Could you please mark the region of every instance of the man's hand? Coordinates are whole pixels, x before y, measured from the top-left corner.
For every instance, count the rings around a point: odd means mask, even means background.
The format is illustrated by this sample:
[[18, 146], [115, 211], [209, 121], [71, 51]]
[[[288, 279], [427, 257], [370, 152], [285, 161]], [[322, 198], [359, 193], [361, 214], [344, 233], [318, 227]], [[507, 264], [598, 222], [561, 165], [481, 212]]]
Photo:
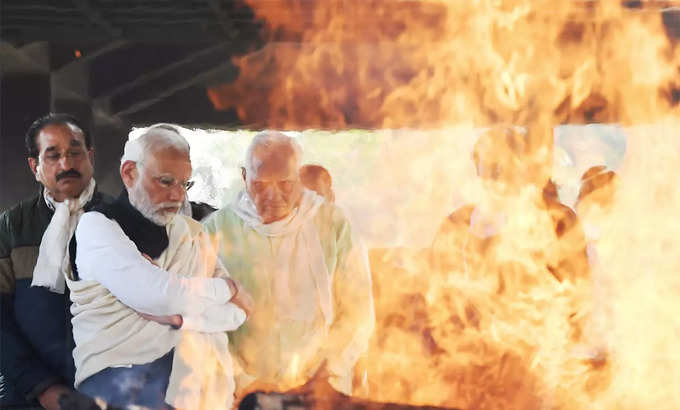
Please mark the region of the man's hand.
[[69, 394], [64, 394], [60, 396], [59, 403], [61, 410], [100, 410], [104, 409], [109, 410], [123, 410], [121, 409], [106, 405], [101, 399], [93, 399], [83, 394], [76, 391], [74, 391]]
[[237, 282], [231, 278], [227, 277], [228, 278], [224, 278], [230, 290], [230, 294], [232, 295], [232, 298], [236, 296], [239, 290]]
[[40, 404], [44, 409], [51, 410], [60, 410], [59, 399], [61, 395], [66, 394], [70, 394], [73, 390], [64, 385], [55, 384], [47, 388], [44, 392], [39, 395], [38, 400]]
[[248, 317], [250, 317], [254, 310], [255, 303], [251, 296], [240, 283], [230, 278], [226, 278], [227, 282], [232, 282], [236, 288], [235, 294], [230, 301], [230, 302], [234, 304], [245, 311]]
[[154, 315], [137, 312], [139, 315], [148, 320], [156, 322], [163, 325], [167, 325], [171, 326], [176, 329], [181, 328], [183, 323], [183, 319], [181, 315], [156, 316]]
[[152, 264], [157, 267], [159, 267], [159, 266], [150, 256], [145, 253], [142, 253], [142, 256], [146, 259]]
[[[241, 284], [231, 278], [224, 278], [230, 290], [232, 297], [229, 301], [245, 311], [247, 316], [250, 317], [254, 309], [254, 301], [248, 292], [243, 288]], [[183, 320], [181, 315], [157, 316], [137, 312], [143, 317], [148, 320], [154, 321], [158, 323], [171, 326], [175, 328], [181, 328]], [[143, 257], [147, 259], [149, 262], [158, 267], [158, 264], [153, 261], [149, 255], [142, 253]]]

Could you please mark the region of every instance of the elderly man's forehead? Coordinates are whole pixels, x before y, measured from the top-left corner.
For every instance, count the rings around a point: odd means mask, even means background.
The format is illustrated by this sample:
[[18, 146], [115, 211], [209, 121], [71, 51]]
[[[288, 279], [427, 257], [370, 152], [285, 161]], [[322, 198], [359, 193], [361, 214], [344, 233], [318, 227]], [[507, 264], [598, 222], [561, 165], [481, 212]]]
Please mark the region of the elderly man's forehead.
[[191, 163], [190, 154], [187, 152], [174, 146], [166, 145], [167, 146], [153, 147], [147, 152], [144, 162], [151, 163], [158, 163], [162, 162], [167, 164], [180, 163]]
[[296, 156], [296, 151], [291, 140], [270, 140], [256, 144], [253, 150], [253, 155], [259, 157], [282, 156], [282, 157], [289, 156]]
[[298, 161], [297, 153], [291, 144], [283, 143], [272, 143], [270, 144], [262, 144], [255, 147], [252, 154], [252, 167], [256, 170], [262, 168], [276, 168], [287, 169], [292, 165], [296, 165]]

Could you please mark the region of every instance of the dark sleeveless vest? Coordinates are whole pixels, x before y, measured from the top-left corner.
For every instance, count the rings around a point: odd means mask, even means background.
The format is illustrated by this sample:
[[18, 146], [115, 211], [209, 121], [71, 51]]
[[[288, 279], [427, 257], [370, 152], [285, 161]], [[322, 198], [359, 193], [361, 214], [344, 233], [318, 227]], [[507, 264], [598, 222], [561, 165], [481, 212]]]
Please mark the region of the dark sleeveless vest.
[[[161, 254], [169, 245], [169, 240], [165, 226], [157, 225], [145, 217], [136, 209], [131, 204], [129, 200], [128, 192], [124, 189], [120, 195], [113, 203], [107, 204], [101, 204], [92, 208], [91, 211], [99, 212], [103, 214], [108, 218], [118, 223], [124, 232], [137, 247], [140, 252], [147, 255], [153, 259], [158, 258]], [[69, 245], [69, 251], [74, 280], [79, 280], [75, 259], [77, 250], [76, 236], [74, 235]]]

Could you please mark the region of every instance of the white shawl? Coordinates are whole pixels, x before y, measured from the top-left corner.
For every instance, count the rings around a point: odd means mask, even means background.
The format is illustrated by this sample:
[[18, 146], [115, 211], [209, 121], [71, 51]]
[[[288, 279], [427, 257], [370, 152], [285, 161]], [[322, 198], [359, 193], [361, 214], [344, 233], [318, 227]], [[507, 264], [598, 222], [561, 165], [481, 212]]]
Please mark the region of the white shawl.
[[[234, 330], [242, 324], [245, 316], [238, 306], [230, 304], [204, 308], [201, 304], [193, 305], [194, 311], [184, 313], [185, 325], [180, 332], [145, 319], [120, 301], [101, 284], [92, 280], [74, 280], [67, 279], [71, 292], [73, 320], [73, 331], [76, 347], [73, 353], [76, 366], [76, 387], [88, 377], [108, 367], [123, 366], [148, 363], [162, 356], [174, 347], [173, 366], [165, 399], [167, 403], [179, 408], [192, 409], [230, 409], [233, 402], [234, 387], [232, 361], [228, 348], [228, 336], [223, 330]], [[214, 247], [199, 223], [178, 214], [166, 227], [169, 239], [169, 246], [154, 262], [161, 268], [173, 274], [197, 276], [211, 276], [215, 273], [226, 275], [226, 271], [216, 270], [216, 256]], [[212, 332], [211, 327], [221, 330]]]
[[66, 199], [61, 202], [55, 201], [48, 191], [44, 188], [44, 198], [48, 206], [54, 210], [54, 214], [44, 233], [40, 244], [37, 262], [34, 268], [31, 286], [46, 287], [52, 292], [63, 294], [65, 289], [65, 277], [70, 268], [70, 261], [68, 251], [69, 243], [79, 220], [84, 212], [83, 208], [92, 198], [95, 188], [95, 181], [93, 177], [78, 198]]
[[[332, 323], [334, 318], [330, 278], [318, 232], [314, 222], [314, 218], [324, 199], [310, 190], [304, 190], [299, 205], [284, 219], [265, 225], [257, 213], [254, 203], [246, 192], [242, 191], [231, 206], [232, 210], [250, 227], [263, 236], [281, 239], [281, 244], [278, 252], [274, 252], [274, 260], [272, 264], [274, 282], [273, 289], [278, 311], [281, 317], [310, 323], [315, 320], [315, 311], [304, 304], [299, 303], [299, 300], [318, 300], [327, 328]], [[312, 292], [316, 295], [307, 295]]]
[[[228, 409], [232, 407], [235, 387], [233, 375], [233, 366], [228, 347], [228, 335], [224, 332], [205, 333], [188, 329], [181, 331], [180, 340], [175, 349], [171, 374], [165, 400], [169, 404], [176, 408], [209, 410], [216, 409]], [[217, 260], [215, 245], [202, 229], [201, 225], [187, 217], [178, 215], [168, 227], [169, 236], [175, 236], [173, 231], [189, 228], [192, 241], [170, 242], [169, 247], [156, 262], [164, 269], [171, 273], [184, 274], [191, 271], [192, 276], [211, 277], [216, 272]], [[199, 328], [205, 331], [208, 324], [219, 322], [221, 327], [231, 322], [231, 330], [238, 328], [242, 322], [236, 314], [232, 317], [224, 315], [224, 311], [220, 309], [221, 317], [216, 317], [212, 308], [185, 318], [186, 324], [201, 322]], [[234, 311], [241, 310], [234, 305]], [[180, 221], [188, 222], [183, 225]]]

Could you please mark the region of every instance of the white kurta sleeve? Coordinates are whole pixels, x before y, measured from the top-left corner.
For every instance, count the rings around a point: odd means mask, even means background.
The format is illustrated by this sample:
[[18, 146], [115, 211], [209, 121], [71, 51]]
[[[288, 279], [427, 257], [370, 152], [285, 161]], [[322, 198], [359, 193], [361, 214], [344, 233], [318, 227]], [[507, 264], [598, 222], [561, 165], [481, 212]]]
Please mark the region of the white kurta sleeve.
[[[183, 329], [207, 333], [231, 331], [235, 330], [243, 324], [247, 317], [246, 312], [231, 302], [225, 304], [208, 306], [199, 313], [189, 313], [183, 316]], [[213, 277], [218, 278], [228, 278], [230, 274], [218, 258], [216, 261]]]
[[238, 329], [245, 321], [247, 317], [246, 312], [231, 302], [226, 304], [209, 306], [199, 314], [190, 313], [183, 316], [183, 320], [182, 329], [208, 333], [231, 331]]
[[124, 233], [116, 222], [97, 212], [88, 212], [82, 216], [75, 233], [78, 249], [76, 256], [76, 264], [80, 279], [99, 282], [124, 304], [140, 312], [155, 315], [182, 314], [190, 310], [195, 310], [196, 305], [203, 305], [207, 307], [214, 305], [224, 305], [232, 296], [229, 287], [223, 279], [175, 275], [157, 267], [144, 258], [135, 245]]

